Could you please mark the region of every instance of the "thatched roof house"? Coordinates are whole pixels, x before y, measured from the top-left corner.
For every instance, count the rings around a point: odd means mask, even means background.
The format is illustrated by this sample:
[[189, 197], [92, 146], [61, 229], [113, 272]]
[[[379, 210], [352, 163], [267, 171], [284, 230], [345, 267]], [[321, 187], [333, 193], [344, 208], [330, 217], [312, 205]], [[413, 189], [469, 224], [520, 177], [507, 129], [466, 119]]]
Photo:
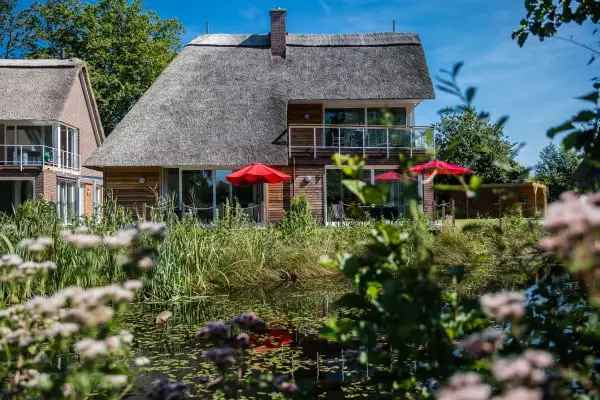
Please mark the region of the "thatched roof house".
[[81, 161], [86, 159], [105, 139], [104, 133], [85, 63], [79, 59], [59, 60], [50, 59], [38, 60], [0, 60], [0, 211], [11, 212], [26, 200], [41, 198], [58, 203], [57, 210], [65, 222], [82, 215], [91, 215], [101, 199], [102, 172], [82, 167]]
[[109, 136], [104, 146], [86, 162], [93, 167], [205, 165], [239, 166], [253, 161], [280, 165], [288, 163], [287, 146], [272, 143], [287, 129], [287, 106], [290, 101], [340, 100], [433, 99], [433, 90], [422, 47], [418, 35], [401, 33], [374, 33], [341, 35], [288, 35], [284, 58], [273, 60], [269, 35], [203, 35], [189, 43]]
[[[411, 33], [381, 33], [322, 35], [289, 34], [285, 28], [286, 10], [271, 10], [271, 32], [267, 34], [235, 35], [221, 34], [203, 35], [189, 42], [109, 136], [103, 146], [87, 160], [87, 165], [104, 171], [106, 183], [120, 203], [140, 213], [160, 195], [174, 200], [180, 211], [202, 212], [205, 220], [215, 220], [226, 198], [251, 209], [262, 203], [259, 220], [274, 221], [281, 218], [292, 196], [305, 194], [316, 217], [323, 221], [334, 201], [343, 204], [346, 193], [341, 187], [340, 175], [332, 168], [331, 156], [335, 151], [369, 156], [368, 179], [372, 182], [378, 170], [395, 168], [399, 155], [427, 158], [426, 131], [414, 126], [414, 110], [421, 101], [434, 98], [434, 93], [422, 45], [418, 36]], [[243, 193], [228, 186], [225, 176], [238, 167], [257, 162], [275, 166], [289, 173], [293, 178], [291, 183], [256, 188]], [[418, 181], [406, 196], [397, 191], [389, 209], [381, 212], [382, 216], [397, 215], [406, 207], [404, 197], [419, 197], [425, 204], [432, 199], [431, 190]]]

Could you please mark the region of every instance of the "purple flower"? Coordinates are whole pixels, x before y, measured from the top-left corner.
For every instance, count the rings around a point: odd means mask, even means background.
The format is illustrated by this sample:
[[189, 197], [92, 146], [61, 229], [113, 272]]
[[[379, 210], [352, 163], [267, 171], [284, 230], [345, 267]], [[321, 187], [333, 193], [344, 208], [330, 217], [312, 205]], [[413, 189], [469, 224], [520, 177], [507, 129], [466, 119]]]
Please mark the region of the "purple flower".
[[236, 344], [241, 348], [246, 348], [250, 346], [250, 338], [248, 334], [244, 333], [240, 333], [236, 338]]
[[481, 332], [473, 334], [458, 342], [458, 347], [474, 358], [479, 358], [494, 353], [502, 346], [504, 335], [499, 329], [489, 328]]
[[244, 329], [256, 330], [260, 330], [264, 329], [266, 325], [264, 321], [258, 317], [254, 312], [248, 312], [240, 315], [234, 318], [233, 322], [239, 326]]
[[278, 377], [275, 381], [275, 388], [280, 392], [289, 395], [296, 393], [298, 389], [297, 385], [293, 382], [288, 381], [286, 378], [282, 377]]
[[219, 347], [210, 349], [202, 353], [203, 357], [204, 357], [212, 362], [220, 368], [225, 368], [235, 363], [235, 351], [230, 347]]
[[202, 328], [198, 331], [196, 336], [201, 339], [220, 338], [226, 338], [229, 333], [229, 327], [222, 321], [212, 321], [207, 323], [207, 325]]

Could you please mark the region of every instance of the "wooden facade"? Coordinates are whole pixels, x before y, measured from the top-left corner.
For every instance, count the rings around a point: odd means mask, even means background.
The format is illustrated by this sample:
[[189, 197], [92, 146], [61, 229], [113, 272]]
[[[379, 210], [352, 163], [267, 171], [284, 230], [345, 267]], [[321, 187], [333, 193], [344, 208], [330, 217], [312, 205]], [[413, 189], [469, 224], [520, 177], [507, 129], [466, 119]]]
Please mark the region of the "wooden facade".
[[[293, 180], [284, 183], [265, 185], [263, 210], [265, 223], [275, 223], [281, 220], [289, 208], [291, 199], [296, 196], [303, 196], [307, 199], [314, 217], [318, 222], [324, 222], [326, 214], [326, 195], [325, 174], [327, 166], [331, 166], [333, 150], [329, 148], [326, 153], [319, 153], [315, 159], [313, 152], [305, 154], [301, 152], [290, 154], [288, 165], [274, 165], [274, 167], [290, 175]], [[147, 216], [148, 206], [155, 205], [160, 195], [166, 191], [161, 186], [161, 169], [157, 167], [120, 167], [103, 169], [106, 195], [113, 198], [120, 204], [142, 217]], [[289, 103], [288, 108], [288, 125], [305, 125], [318, 126], [324, 123], [324, 105], [320, 103], [301, 104]], [[370, 154], [365, 154], [368, 166], [384, 166], [389, 169], [397, 165], [400, 151], [408, 157], [406, 150], [399, 150], [391, 154], [386, 154], [385, 149], [371, 149]], [[308, 146], [321, 145], [322, 134], [315, 135], [314, 127], [294, 131], [295, 144], [304, 143]], [[422, 192], [425, 212], [431, 214], [433, 210], [433, 189], [431, 185], [425, 185]], [[424, 150], [412, 152], [412, 159], [417, 162], [428, 160], [428, 156]], [[199, 170], [204, 168], [197, 166]]]
[[146, 217], [148, 206], [155, 206], [160, 192], [160, 169], [157, 167], [123, 167], [121, 168], [108, 168], [104, 169], [104, 183], [106, 190], [106, 196], [113, 199], [119, 204], [141, 217]]
[[481, 186], [474, 198], [467, 198], [465, 191], [437, 192], [437, 202], [448, 201], [454, 200], [456, 209], [456, 218], [497, 218], [508, 215], [515, 212], [519, 212], [525, 217], [538, 217], [544, 215], [547, 209], [548, 197], [548, 189], [544, 184], [536, 182], [527, 182], [523, 183], [495, 184], [485, 184]]

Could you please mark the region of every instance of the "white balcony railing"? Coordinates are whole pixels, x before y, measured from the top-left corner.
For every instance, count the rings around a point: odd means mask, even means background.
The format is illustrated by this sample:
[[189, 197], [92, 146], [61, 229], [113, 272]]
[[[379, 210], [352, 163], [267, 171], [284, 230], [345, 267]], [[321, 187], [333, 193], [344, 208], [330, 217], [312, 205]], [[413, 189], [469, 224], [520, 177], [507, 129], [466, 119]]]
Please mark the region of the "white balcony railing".
[[422, 151], [433, 150], [435, 146], [432, 127], [420, 126], [369, 126], [362, 125], [358, 126], [346, 125], [289, 125], [288, 131], [289, 155], [296, 154], [310, 155], [316, 159], [320, 156], [328, 156], [333, 153], [350, 154], [374, 155], [389, 158], [401, 152], [406, 152], [412, 156], [414, 151]]
[[37, 167], [50, 166], [63, 169], [76, 170], [80, 170], [80, 162], [79, 155], [74, 153], [63, 151], [52, 147], [41, 145], [0, 145], [0, 167], [15, 167], [20, 169], [32, 167]]

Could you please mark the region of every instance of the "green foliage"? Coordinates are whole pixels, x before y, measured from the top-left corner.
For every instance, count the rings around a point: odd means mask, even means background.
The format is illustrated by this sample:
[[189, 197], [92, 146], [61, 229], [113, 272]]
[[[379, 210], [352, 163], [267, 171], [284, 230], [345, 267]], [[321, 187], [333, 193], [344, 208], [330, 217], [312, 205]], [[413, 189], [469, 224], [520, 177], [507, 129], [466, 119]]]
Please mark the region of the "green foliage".
[[155, 13], [143, 9], [141, 0], [102, 0], [95, 2], [82, 2], [78, 0], [46, 0], [35, 4], [31, 7], [28, 28], [35, 39], [25, 46], [26, 55], [33, 58], [60, 58], [63, 54], [67, 57], [77, 57], [87, 62], [90, 70], [90, 76], [105, 131], [109, 133], [154, 81], [176, 54], [181, 44], [182, 25], [175, 19], [162, 19]]
[[[521, 20], [520, 27], [513, 32], [512, 36], [520, 46], [524, 45], [530, 35], [536, 36], [542, 41], [547, 38], [555, 37], [567, 41], [592, 53], [588, 64], [592, 64], [600, 53], [599, 49], [577, 42], [572, 39], [558, 36], [559, 28], [565, 24], [575, 23], [581, 25], [587, 21], [597, 25], [600, 20], [600, 5], [597, 1], [579, 0], [525, 0], [526, 17]], [[600, 167], [600, 107], [598, 102], [600, 95], [600, 80], [595, 77], [592, 91], [578, 98], [589, 103], [590, 107], [579, 112], [561, 124], [548, 130], [547, 135], [552, 138], [559, 134], [564, 134], [563, 145], [567, 150], [573, 149], [581, 152], [585, 163], [589, 163], [593, 167]], [[599, 30], [595, 29], [594, 34]]]
[[[456, 291], [462, 299], [474, 299], [488, 292], [493, 292], [505, 289], [516, 290], [523, 289], [532, 284], [537, 276], [542, 275], [549, 265], [553, 265], [554, 261], [543, 255], [536, 247], [542, 235], [542, 228], [538, 223], [516, 216], [497, 220], [472, 222], [461, 228], [446, 227], [434, 238], [434, 264], [433, 273], [436, 280], [445, 288]], [[455, 281], [457, 274], [461, 279]]]
[[562, 146], [558, 147], [551, 143], [542, 149], [540, 153], [540, 160], [535, 169], [535, 178], [549, 186], [550, 200], [556, 200], [562, 192], [576, 190], [576, 184], [574, 180], [575, 173], [580, 163], [580, 159], [573, 151], [565, 150]]
[[312, 233], [317, 227], [315, 219], [311, 212], [309, 203], [304, 195], [292, 197], [289, 210], [287, 210], [284, 217], [279, 224], [279, 228], [284, 236], [285, 237], [294, 237], [299, 235], [302, 236]]
[[547, 133], [550, 138], [553, 138], [559, 134], [564, 134], [562, 141], [564, 147], [568, 150], [573, 149], [582, 153], [585, 162], [590, 164], [594, 167], [600, 167], [600, 105], [599, 101], [600, 93], [600, 80], [596, 78], [593, 84], [593, 91], [579, 98], [591, 104], [589, 109], [582, 110], [560, 125], [549, 129]]
[[18, 0], [0, 0], [0, 57], [7, 58], [18, 57], [24, 48], [32, 45], [35, 39], [31, 33], [30, 9], [20, 10], [18, 7]]
[[520, 179], [525, 175], [525, 171], [516, 160], [517, 150], [515, 144], [510, 142], [505, 136], [501, 125], [492, 123], [486, 118], [482, 118], [471, 108], [466, 108], [460, 113], [453, 112], [443, 114], [440, 122], [436, 124], [436, 142], [438, 158], [442, 160], [471, 168], [477, 176], [487, 183], [505, 183]]
[[[337, 272], [320, 267], [318, 260], [322, 254], [332, 255], [349, 248], [361, 249], [358, 244], [368, 233], [370, 225], [334, 229], [316, 226], [314, 221], [311, 229], [306, 229], [303, 234], [292, 234], [276, 226], [269, 226], [259, 229], [246, 223], [246, 218], [233, 215], [223, 216], [216, 228], [207, 229], [193, 218], [167, 218], [165, 222], [169, 229], [169, 236], [161, 245], [153, 280], [148, 281], [144, 293], [147, 298], [158, 301], [204, 296], [241, 288], [275, 286], [281, 283], [307, 285], [318, 279], [337, 281], [341, 277]], [[17, 217], [0, 217], [0, 254], [13, 251], [20, 240], [30, 237], [47, 236], [55, 239], [57, 244], [49, 259], [62, 267], [50, 273], [49, 278], [34, 281], [27, 287], [12, 288], [0, 285], [0, 302], [13, 302], [33, 294], [48, 294], [69, 286], [91, 287], [105, 285], [125, 278], [123, 269], [115, 267], [116, 261], [107, 249], [99, 248], [83, 252], [63, 244], [58, 233], [61, 228], [52, 204], [43, 202], [31, 202], [17, 210]], [[110, 233], [134, 223], [135, 219], [112, 201], [104, 202], [103, 217], [83, 222], [80, 227], [86, 227], [96, 234]]]
[[[335, 260], [326, 258], [321, 262], [329, 268], [337, 268], [353, 283], [354, 291], [342, 297], [339, 304], [351, 311], [330, 320], [322, 330], [323, 336], [329, 339], [350, 343], [358, 341], [363, 349], [361, 356], [363, 364], [373, 364], [383, 371], [373, 379], [386, 393], [423, 398], [430, 394], [424, 383], [429, 379], [439, 379], [448, 375], [455, 363], [452, 351], [452, 338], [477, 325], [474, 314], [466, 314], [457, 302], [452, 302], [450, 313], [444, 310], [444, 296], [441, 288], [432, 277], [433, 239], [424, 216], [418, 212], [414, 201], [411, 205], [410, 222], [405, 225], [397, 226], [382, 223], [376, 224], [365, 244], [365, 252], [352, 254], [342, 253]], [[344, 167], [349, 178], [360, 177], [362, 163], [338, 157], [338, 165]], [[362, 192], [363, 199], [368, 197], [369, 190], [358, 187], [356, 191]], [[385, 337], [385, 347], [379, 341], [381, 336]]]
[[562, 25], [574, 22], [580, 25], [587, 21], [597, 24], [600, 20], [600, 5], [597, 1], [583, 0], [525, 0], [526, 16], [520, 22], [519, 28], [513, 32], [512, 36], [518, 43], [522, 47], [530, 35], [536, 36], [542, 41], [547, 38], [555, 36]]

